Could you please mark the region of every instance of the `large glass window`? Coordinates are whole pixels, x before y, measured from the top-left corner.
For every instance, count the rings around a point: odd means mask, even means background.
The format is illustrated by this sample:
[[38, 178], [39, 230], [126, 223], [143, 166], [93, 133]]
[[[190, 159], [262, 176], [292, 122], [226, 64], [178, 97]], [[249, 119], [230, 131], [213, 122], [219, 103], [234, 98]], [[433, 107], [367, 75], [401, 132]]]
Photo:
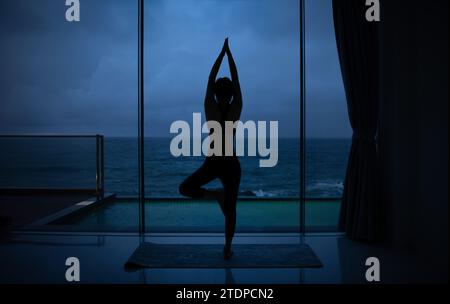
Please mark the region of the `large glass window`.
[[[191, 199], [183, 200], [178, 192], [179, 184], [202, 165], [205, 157], [173, 157], [169, 149], [171, 139], [176, 135], [169, 132], [171, 124], [178, 120], [187, 121], [192, 128], [193, 112], [202, 114], [202, 122], [205, 122], [204, 101], [208, 78], [211, 68], [221, 49], [225, 38], [229, 36], [229, 44], [237, 65], [243, 96], [242, 121], [269, 121], [279, 121], [279, 152], [278, 164], [272, 168], [259, 168], [259, 157], [240, 157], [242, 173], [237, 211], [237, 231], [299, 231], [299, 189], [300, 79], [299, 0], [279, 1], [273, 0], [251, 1], [231, 1], [163, 0], [157, 1], [146, 1], [145, 47], [146, 111], [145, 131], [146, 135], [146, 222], [148, 231], [163, 230], [190, 231], [223, 231], [223, 218], [217, 202]], [[228, 60], [224, 58], [218, 77], [229, 76]], [[206, 186], [210, 188], [221, 188], [221, 184], [216, 180]]]

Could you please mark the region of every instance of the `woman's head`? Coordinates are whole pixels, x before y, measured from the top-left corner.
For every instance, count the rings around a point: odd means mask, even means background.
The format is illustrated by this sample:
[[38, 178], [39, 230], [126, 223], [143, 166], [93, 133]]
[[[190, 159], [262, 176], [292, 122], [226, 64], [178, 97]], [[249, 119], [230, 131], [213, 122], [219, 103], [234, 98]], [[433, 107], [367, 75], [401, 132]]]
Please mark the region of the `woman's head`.
[[233, 96], [234, 91], [233, 90], [233, 84], [231, 80], [227, 77], [223, 77], [216, 80], [214, 88], [214, 92], [217, 100], [219, 104], [229, 104]]

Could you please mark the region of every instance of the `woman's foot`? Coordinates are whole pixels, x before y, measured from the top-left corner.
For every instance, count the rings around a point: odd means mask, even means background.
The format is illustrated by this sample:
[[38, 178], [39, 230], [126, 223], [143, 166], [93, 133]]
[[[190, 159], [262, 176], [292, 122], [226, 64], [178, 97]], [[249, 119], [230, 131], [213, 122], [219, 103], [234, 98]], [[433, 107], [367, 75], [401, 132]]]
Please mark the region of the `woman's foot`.
[[233, 253], [232, 249], [231, 251], [231, 246], [229, 246], [225, 245], [224, 248], [224, 254], [223, 252], [224, 256], [223, 255], [224, 259], [224, 260], [228, 260], [232, 257]]

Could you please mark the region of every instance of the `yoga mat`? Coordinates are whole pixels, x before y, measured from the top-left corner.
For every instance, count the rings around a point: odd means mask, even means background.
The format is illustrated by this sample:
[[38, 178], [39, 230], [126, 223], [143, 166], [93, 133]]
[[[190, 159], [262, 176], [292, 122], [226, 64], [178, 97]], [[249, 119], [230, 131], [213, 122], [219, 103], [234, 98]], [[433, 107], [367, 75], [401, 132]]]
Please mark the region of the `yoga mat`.
[[144, 242], [140, 245], [131, 256], [125, 266], [132, 267], [161, 268], [313, 268], [322, 267], [322, 263], [307, 244], [241, 244], [233, 245], [233, 255], [230, 260], [223, 260], [223, 245], [184, 244], [157, 244]]

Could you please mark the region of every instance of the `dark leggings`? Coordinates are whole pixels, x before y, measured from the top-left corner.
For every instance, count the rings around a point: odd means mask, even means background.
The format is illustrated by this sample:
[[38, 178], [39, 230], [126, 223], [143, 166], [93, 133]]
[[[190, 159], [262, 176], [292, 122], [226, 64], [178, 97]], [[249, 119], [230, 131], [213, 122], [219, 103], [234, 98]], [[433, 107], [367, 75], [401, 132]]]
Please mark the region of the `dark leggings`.
[[224, 196], [223, 210], [225, 218], [225, 232], [227, 244], [231, 244], [232, 239], [234, 235], [236, 224], [236, 207], [241, 175], [241, 168], [238, 158], [234, 156], [226, 157], [210, 156], [212, 157], [207, 157], [202, 166], [185, 180], [181, 184], [178, 191], [184, 196], [199, 199], [205, 198], [205, 188], [202, 187], [216, 178], [220, 179], [223, 186]]

